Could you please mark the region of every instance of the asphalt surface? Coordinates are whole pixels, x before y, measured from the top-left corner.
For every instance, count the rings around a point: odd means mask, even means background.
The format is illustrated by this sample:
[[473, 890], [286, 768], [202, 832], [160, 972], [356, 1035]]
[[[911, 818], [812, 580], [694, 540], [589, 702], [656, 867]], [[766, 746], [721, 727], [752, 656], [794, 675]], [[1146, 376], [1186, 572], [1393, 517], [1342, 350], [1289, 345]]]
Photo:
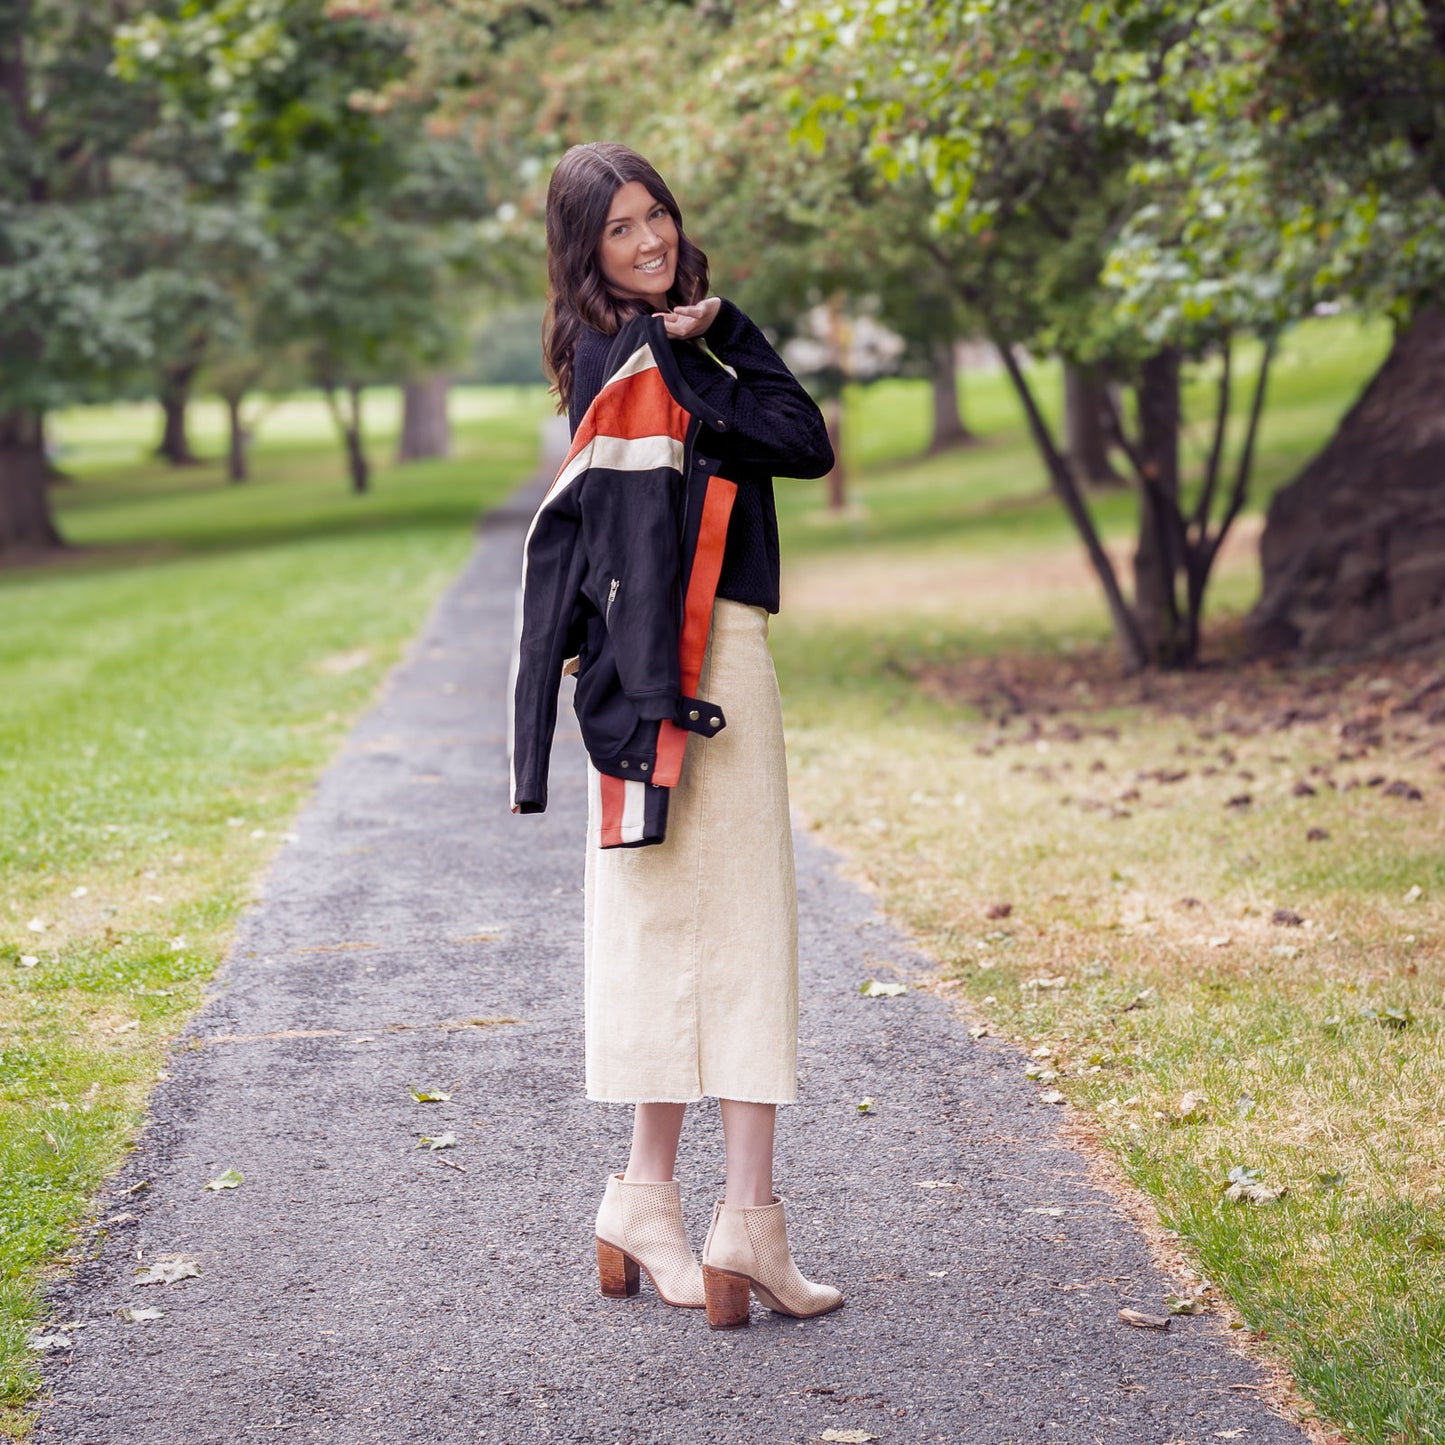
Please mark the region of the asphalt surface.
[[[798, 835], [803, 964], [800, 1103], [781, 1111], [777, 1172], [802, 1268], [845, 1291], [846, 1309], [807, 1323], [755, 1309], [750, 1330], [712, 1333], [701, 1312], [667, 1308], [650, 1291], [622, 1303], [599, 1298], [590, 1229], [606, 1173], [624, 1166], [631, 1110], [587, 1102], [582, 1085], [583, 752], [570, 729], [558, 737], [550, 812], [520, 819], [508, 814], [504, 699], [519, 551], [534, 492], [485, 521], [474, 556], [319, 786], [244, 923], [211, 997], [178, 1049], [136, 1153], [106, 1189], [90, 1261], [51, 1291], [57, 1320], [84, 1322], [69, 1356], [52, 1357], [36, 1440], [74, 1445], [205, 1445], [230, 1442], [804, 1442], [854, 1430], [886, 1442], [950, 1441], [978, 1445], [1213, 1445], [1297, 1445], [1303, 1437], [1259, 1400], [1264, 1379], [1211, 1316], [1178, 1319], [1164, 1332], [1120, 1323], [1121, 1306], [1157, 1313], [1169, 1289], [1124, 1211], [1094, 1186], [1011, 1047], [968, 1038], [966, 1020], [928, 992], [870, 1001], [857, 993], [863, 977], [925, 966], [816, 843]], [[723, 1171], [716, 1103], [691, 1108], [678, 1169], [697, 1247]], [[197, 1260], [200, 1276], [140, 1288], [135, 1269], [172, 1253]], [[208, 1192], [203, 1184], [229, 1168], [245, 1175], [239, 1188]], [[160, 1306], [163, 1319], [131, 1324], [117, 1310]], [[417, 1103], [411, 1087], [449, 1091], [450, 1102]], [[434, 1153], [417, 1142], [447, 1131], [457, 1145]]]

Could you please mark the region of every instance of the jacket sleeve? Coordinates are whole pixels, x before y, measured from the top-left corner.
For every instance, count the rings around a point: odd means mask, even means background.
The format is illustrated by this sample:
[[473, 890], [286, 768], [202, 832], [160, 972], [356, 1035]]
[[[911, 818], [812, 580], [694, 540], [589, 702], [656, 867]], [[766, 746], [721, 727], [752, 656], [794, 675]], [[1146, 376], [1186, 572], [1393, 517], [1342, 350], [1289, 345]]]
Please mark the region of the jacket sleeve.
[[549, 762], [558, 709], [558, 694], [571, 614], [570, 599], [575, 597], [581, 562], [576, 518], [564, 507], [544, 508], [535, 520], [525, 547], [524, 580], [517, 599], [516, 634], [513, 653], [512, 715], [509, 741], [512, 810], [521, 813], [541, 812], [546, 809]]
[[712, 352], [738, 374], [734, 377], [710, 362], [694, 347], [681, 344], [677, 349], [686, 379], [710, 414], [728, 423], [719, 440], [719, 449], [725, 456], [775, 474], [804, 478], [822, 477], [833, 467], [834, 455], [820, 410], [759, 329], [733, 302], [723, 299], [718, 315], [704, 337]]
[[680, 476], [672, 467], [633, 472], [597, 472], [589, 476], [580, 498], [583, 546], [589, 563], [585, 592], [604, 620], [624, 693], [641, 718], [651, 720], [674, 717], [680, 696], [679, 634], [681, 621]]

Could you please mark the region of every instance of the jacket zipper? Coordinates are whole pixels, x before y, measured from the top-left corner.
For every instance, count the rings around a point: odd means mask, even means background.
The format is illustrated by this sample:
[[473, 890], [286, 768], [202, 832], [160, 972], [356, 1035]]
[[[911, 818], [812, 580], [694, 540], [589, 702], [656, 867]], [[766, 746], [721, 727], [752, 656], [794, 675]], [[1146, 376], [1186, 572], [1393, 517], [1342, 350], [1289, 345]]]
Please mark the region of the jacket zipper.
[[620, 587], [620, 579], [614, 578], [611, 579], [604, 617], [604, 622], [610, 622], [610, 612]]

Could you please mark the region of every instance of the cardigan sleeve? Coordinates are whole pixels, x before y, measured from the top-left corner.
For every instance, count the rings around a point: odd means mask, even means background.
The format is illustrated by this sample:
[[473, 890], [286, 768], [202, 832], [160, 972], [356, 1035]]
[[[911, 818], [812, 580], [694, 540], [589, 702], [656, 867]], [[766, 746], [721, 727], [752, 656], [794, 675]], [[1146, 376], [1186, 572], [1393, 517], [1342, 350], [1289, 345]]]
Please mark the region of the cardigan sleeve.
[[814, 400], [799, 383], [760, 330], [735, 304], [725, 299], [704, 338], [712, 352], [736, 373], [735, 377], [711, 362], [698, 348], [682, 343], [674, 344], [684, 376], [708, 410], [728, 423], [718, 447], [726, 456], [772, 473], [804, 478], [823, 476], [834, 466], [834, 456], [823, 418]]

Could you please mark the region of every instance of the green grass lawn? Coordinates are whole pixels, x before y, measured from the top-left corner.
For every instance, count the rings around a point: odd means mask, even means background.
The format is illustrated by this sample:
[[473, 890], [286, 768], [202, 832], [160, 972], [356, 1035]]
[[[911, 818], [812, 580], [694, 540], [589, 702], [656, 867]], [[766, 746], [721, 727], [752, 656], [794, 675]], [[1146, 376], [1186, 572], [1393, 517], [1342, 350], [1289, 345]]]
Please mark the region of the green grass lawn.
[[[1059, 1079], [1252, 1326], [1267, 1331], [1322, 1410], [1369, 1441], [1422, 1442], [1441, 1417], [1405, 1340], [1408, 1326], [1433, 1341], [1442, 1294], [1431, 1241], [1437, 1154], [1422, 1132], [1437, 1031], [1440, 872], [1416, 813], [1387, 814], [1373, 789], [1322, 798], [1333, 841], [1307, 848], [1269, 808], [1220, 821], [1214, 784], [1133, 785], [1126, 774], [1201, 742], [1198, 725], [1145, 700], [1088, 693], [1112, 669], [1104, 607], [1030, 447], [1003, 373], [968, 373], [964, 406], [982, 446], [924, 460], [925, 386], [888, 381], [850, 395], [845, 436], [856, 479], [847, 513], [827, 515], [819, 483], [780, 483], [785, 609], [775, 631], [798, 801], [828, 840], [848, 852], [997, 1031], [1052, 1050]], [[0, 1425], [20, 1434], [35, 1378], [27, 1345], [44, 1271], [65, 1265], [77, 1221], [141, 1120], [146, 1093], [308, 788], [469, 549], [473, 519], [532, 469], [541, 393], [475, 389], [457, 394], [457, 456], [445, 462], [378, 470], [373, 495], [352, 497], [325, 411], [314, 398], [284, 401], [262, 421], [252, 483], [228, 487], [218, 462], [174, 472], [145, 455], [158, 429], [152, 407], [92, 408], [54, 419], [62, 465], [76, 477], [56, 494], [71, 554], [47, 566], [0, 572], [0, 1106]], [[1384, 330], [1341, 320], [1300, 329], [1282, 352], [1261, 443], [1259, 496], [1267, 496], [1320, 443], [1387, 346]], [[1038, 735], [1016, 746], [974, 694], [1036, 660], [1082, 687], [1067, 694], [1091, 751]], [[1328, 755], [1321, 732], [1234, 747], [1272, 787]], [[1279, 1207], [1222, 1211], [1215, 1185], [1227, 1159], [1298, 1184]], [[1217, 620], [1242, 611], [1258, 587], [1248, 527], [1211, 590]], [[1314, 923], [1288, 961], [1257, 910], [1292, 899]], [[1127, 494], [1098, 502], [1102, 530], [1123, 556], [1134, 510]], [[378, 461], [391, 444], [396, 398], [379, 395], [368, 409]], [[192, 424], [201, 451], [223, 451], [221, 410], [198, 404]], [[1362, 1001], [1413, 1010], [1402, 1030], [1363, 1019]], [[1208, 1096], [1199, 1121], [1174, 1120], [1184, 1087]], [[1038, 367], [1039, 396], [1057, 413], [1059, 376]], [[1342, 1189], [1313, 1192], [1309, 1170], [1344, 1172]], [[1332, 1141], [1328, 1151], [1308, 1143], [1310, 1107]], [[1383, 1268], [1391, 1230], [1416, 1243]], [[1179, 914], [1169, 908], [1195, 894], [1210, 918]], [[1100, 769], [1085, 792], [1063, 766]], [[1259, 1101], [1248, 1119], [1234, 1112], [1244, 1087]], [[1014, 910], [997, 923], [981, 916], [999, 900]], [[1157, 1003], [1118, 1012], [1150, 988]], [[1058, 973], [1059, 988], [1019, 987]], [[1101, 716], [1120, 736], [1093, 738]], [[1148, 803], [1117, 802], [1134, 785]]]
[[[166, 1049], [220, 961], [237, 914], [314, 778], [469, 551], [475, 518], [532, 472], [544, 402], [538, 393], [472, 390], [460, 393], [454, 458], [379, 470], [372, 495], [351, 496], [325, 412], [316, 401], [292, 401], [271, 414], [258, 437], [254, 481], [230, 487], [218, 462], [173, 472], [140, 455], [156, 433], [152, 408], [100, 408], [54, 419], [64, 465], [77, 480], [58, 489], [59, 523], [75, 552], [48, 567], [0, 572], [0, 1090], [0, 1394], [15, 1432], [35, 1378], [28, 1343], [38, 1277], [67, 1250], [73, 1225], [132, 1134]], [[214, 415], [197, 406], [196, 444], [220, 452]], [[372, 448], [380, 461], [392, 443], [383, 431]]]

